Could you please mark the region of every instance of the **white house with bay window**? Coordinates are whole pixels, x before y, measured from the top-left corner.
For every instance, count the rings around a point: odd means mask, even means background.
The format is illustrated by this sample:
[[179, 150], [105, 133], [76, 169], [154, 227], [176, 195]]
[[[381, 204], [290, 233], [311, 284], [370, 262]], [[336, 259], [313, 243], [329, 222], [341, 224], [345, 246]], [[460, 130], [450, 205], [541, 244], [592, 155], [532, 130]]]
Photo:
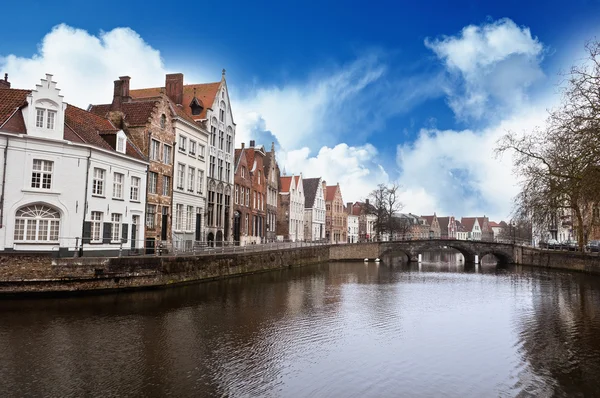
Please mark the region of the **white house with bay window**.
[[206, 186], [205, 181], [207, 160], [208, 132], [182, 111], [176, 113], [173, 123], [176, 134], [176, 142], [174, 162], [173, 213], [172, 220], [173, 244], [177, 250], [191, 250], [195, 242], [206, 240], [203, 226], [206, 209]]
[[121, 130], [117, 129], [110, 121], [65, 103], [50, 74], [33, 90], [12, 90], [7, 80], [0, 87], [0, 103], [7, 106], [0, 108], [0, 251], [36, 251], [53, 252], [62, 256], [85, 255], [108, 255], [127, 254], [142, 247], [144, 232], [144, 217], [147, 163]]

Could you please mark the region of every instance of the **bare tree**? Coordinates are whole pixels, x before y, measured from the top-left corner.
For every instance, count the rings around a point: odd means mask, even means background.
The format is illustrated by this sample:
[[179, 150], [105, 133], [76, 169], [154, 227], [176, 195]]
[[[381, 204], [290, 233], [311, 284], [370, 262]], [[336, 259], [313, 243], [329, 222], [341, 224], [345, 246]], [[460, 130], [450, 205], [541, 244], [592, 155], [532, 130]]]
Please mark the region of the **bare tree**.
[[387, 185], [385, 184], [379, 184], [368, 196], [368, 205], [366, 202], [362, 210], [364, 214], [370, 214], [376, 217], [374, 225], [375, 232], [378, 240], [381, 240], [381, 235], [387, 233], [392, 236], [397, 225], [394, 220], [394, 216], [404, 207], [399, 200], [400, 186], [396, 184]]
[[411, 233], [413, 225], [410, 219], [405, 217], [401, 217], [395, 216], [392, 220], [393, 225], [392, 228], [395, 238], [399, 238], [402, 240], [406, 240], [406, 236]]
[[597, 163], [600, 155], [600, 44], [592, 41], [586, 45], [588, 57], [581, 65], [575, 66], [568, 72], [561, 105], [557, 108], [550, 111], [545, 126], [523, 134], [508, 133], [500, 140], [496, 149], [497, 153], [512, 152], [514, 163], [514, 171], [521, 184], [521, 191], [515, 201], [514, 217], [518, 219], [528, 218], [538, 228], [546, 229], [555, 228], [563, 215], [573, 216], [579, 246], [582, 251], [589, 231], [597, 221], [593, 217], [594, 212], [600, 192], [600, 171]]

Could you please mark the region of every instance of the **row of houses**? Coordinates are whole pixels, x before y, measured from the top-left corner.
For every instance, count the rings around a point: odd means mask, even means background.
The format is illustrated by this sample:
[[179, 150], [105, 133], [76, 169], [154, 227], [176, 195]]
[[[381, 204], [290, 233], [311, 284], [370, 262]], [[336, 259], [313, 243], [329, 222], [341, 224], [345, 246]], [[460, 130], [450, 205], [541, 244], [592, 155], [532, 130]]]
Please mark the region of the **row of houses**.
[[91, 105], [85, 110], [64, 102], [56, 82], [48, 74], [32, 89], [13, 89], [6, 75], [0, 84], [0, 251], [34, 250], [98, 255], [118, 252], [153, 253], [158, 248], [190, 247], [197, 242], [225, 242], [231, 240], [231, 223], [233, 200], [233, 165], [235, 130], [224, 70], [220, 82], [184, 85], [183, 74], [167, 74], [164, 87], [130, 90], [130, 77], [124, 76], [114, 82], [113, 98], [106, 104]]

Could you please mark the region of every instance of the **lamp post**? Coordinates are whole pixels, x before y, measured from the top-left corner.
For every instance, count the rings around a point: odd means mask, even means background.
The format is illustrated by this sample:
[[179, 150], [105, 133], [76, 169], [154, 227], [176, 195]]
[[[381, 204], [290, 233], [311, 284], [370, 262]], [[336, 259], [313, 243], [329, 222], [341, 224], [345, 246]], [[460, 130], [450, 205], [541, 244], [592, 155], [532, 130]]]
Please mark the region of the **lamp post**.
[[516, 223], [513, 221], [512, 220], [511, 224], [513, 239], [513, 244], [514, 246], [516, 242], [515, 241], [515, 234], [516, 230], [515, 232]]

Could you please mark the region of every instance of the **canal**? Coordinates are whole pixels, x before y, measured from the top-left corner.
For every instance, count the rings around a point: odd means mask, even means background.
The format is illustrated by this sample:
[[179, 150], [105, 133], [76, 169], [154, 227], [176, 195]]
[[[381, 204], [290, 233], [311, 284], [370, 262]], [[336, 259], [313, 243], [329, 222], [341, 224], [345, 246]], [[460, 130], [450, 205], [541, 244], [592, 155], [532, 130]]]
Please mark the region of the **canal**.
[[359, 397], [425, 397], [600, 396], [600, 277], [517, 266], [500, 268], [491, 263], [466, 267], [455, 254], [433, 254], [425, 256], [422, 264], [384, 263], [330, 263], [160, 290], [97, 296], [36, 300], [0, 300], [0, 397], [162, 396]]

